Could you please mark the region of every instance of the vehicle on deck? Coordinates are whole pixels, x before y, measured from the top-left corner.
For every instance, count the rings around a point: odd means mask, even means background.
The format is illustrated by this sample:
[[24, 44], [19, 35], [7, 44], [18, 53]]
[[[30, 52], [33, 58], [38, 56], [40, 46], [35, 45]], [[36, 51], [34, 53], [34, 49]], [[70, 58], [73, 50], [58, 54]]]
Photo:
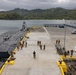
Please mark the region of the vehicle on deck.
[[76, 30], [74, 30], [70, 33], [72, 34], [76, 34]]

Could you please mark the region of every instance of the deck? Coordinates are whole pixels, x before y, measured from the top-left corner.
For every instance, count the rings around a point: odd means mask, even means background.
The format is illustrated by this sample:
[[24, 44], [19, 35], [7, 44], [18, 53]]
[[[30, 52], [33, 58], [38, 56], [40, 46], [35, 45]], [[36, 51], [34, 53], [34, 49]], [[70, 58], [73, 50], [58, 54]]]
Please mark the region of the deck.
[[[2, 74], [3, 75], [61, 75], [61, 74], [60, 70], [56, 63], [59, 59], [60, 57], [56, 52], [55, 48], [54, 43], [52, 43], [51, 35], [50, 37], [47, 32], [32, 32], [28, 34], [29, 38], [28, 40], [27, 38], [27, 47], [25, 47], [21, 50], [17, 51], [15, 55], [13, 56], [16, 58], [15, 63], [14, 65], [7, 65], [4, 70]], [[40, 48], [41, 47], [37, 46], [37, 42], [38, 40], [42, 42], [42, 45], [46, 44], [44, 45], [46, 45], [46, 49], [44, 50], [40, 50]], [[36, 59], [33, 58], [33, 51], [36, 51]]]

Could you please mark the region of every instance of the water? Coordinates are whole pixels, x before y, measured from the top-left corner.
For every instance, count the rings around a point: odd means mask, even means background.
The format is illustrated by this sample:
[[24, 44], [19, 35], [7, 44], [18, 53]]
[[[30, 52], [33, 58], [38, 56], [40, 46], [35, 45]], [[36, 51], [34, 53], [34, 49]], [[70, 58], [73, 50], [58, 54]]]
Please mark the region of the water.
[[[4, 33], [4, 32], [12, 30], [19, 29], [22, 27], [23, 21], [25, 21], [27, 26], [27, 27], [36, 26], [40, 26], [46, 24], [64, 24], [65, 21], [63, 20], [0, 20], [0, 34]], [[67, 22], [71, 23], [70, 22], [69, 19]]]

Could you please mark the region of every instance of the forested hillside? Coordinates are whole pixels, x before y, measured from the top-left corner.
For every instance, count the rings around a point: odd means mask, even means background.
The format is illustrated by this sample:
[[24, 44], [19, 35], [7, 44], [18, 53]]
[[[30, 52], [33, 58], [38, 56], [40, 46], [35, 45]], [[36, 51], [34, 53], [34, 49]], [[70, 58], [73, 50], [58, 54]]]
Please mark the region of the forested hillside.
[[43, 9], [35, 9], [31, 10], [23, 9], [16, 8], [16, 9], [8, 11], [1, 11], [0, 14], [0, 19], [4, 19], [8, 20], [11, 19], [9, 20], [14, 20], [17, 19], [15, 20], [24, 19], [76, 19], [76, 10], [74, 9], [72, 9], [68, 10], [70, 9], [57, 8]]

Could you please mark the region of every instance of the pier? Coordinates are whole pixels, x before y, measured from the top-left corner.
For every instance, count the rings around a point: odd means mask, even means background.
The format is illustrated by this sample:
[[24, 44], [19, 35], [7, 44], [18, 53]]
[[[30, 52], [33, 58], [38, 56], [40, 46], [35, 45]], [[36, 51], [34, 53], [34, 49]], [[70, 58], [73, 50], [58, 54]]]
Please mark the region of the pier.
[[[23, 32], [20, 31], [21, 33], [21, 35], [17, 34], [15, 33], [13, 37], [12, 38], [16, 36], [17, 35], [21, 36], [22, 35], [23, 38], [23, 36], [25, 37], [20, 40], [17, 42], [27, 41], [27, 48], [25, 45], [23, 48], [16, 51], [16, 54], [14, 54], [15, 59], [16, 58], [13, 65], [6, 65], [6, 66], [3, 71], [1, 75], [3, 75], [67, 75], [63, 73], [63, 74], [62, 73], [60, 70], [60, 69], [57, 64], [59, 64], [60, 66], [59, 62], [56, 61], [59, 61], [61, 59], [62, 61], [62, 58], [59, 57], [61, 57], [57, 52], [55, 45], [56, 45], [56, 41], [57, 39], [60, 40], [60, 47], [64, 47], [64, 28], [52, 27], [32, 27], [30, 31], [32, 32], [28, 33], [27, 35], [25, 31]], [[73, 49], [76, 44], [75, 38], [76, 40], [76, 36], [71, 34], [70, 31], [71, 33], [71, 29], [67, 27], [66, 38], [67, 42], [66, 40], [66, 51], [69, 50], [69, 51]], [[40, 47], [37, 43], [39, 41], [41, 41], [42, 49]], [[33, 54], [34, 50], [36, 53], [36, 57], [34, 60]], [[62, 62], [65, 63], [63, 64], [60, 64], [63, 65], [64, 67], [64, 64], [65, 64], [65, 68], [66, 67], [67, 67], [65, 62]], [[76, 56], [76, 53], [74, 53], [74, 56]], [[44, 50], [44, 46], [45, 44], [45, 48]], [[68, 58], [70, 56], [69, 54]], [[63, 70], [65, 73], [64, 69]], [[18, 41], [18, 38], [17, 39]]]
[[[49, 74], [54, 75], [61, 75], [60, 69], [59, 68], [56, 63], [57, 60], [59, 60], [59, 55], [56, 53], [54, 45], [52, 43], [51, 36], [50, 38], [48, 34], [44, 29], [42, 30], [38, 30], [40, 31], [35, 30], [30, 33], [26, 36], [30, 37], [27, 39], [27, 47], [25, 47], [21, 50], [17, 51], [15, 55], [13, 56], [16, 58], [15, 63], [12, 67], [10, 64], [10, 66], [8, 65], [6, 66], [2, 74], [2, 75], [6, 75], [4, 74], [9, 75], [51, 75]], [[45, 43], [46, 47], [44, 51], [43, 48], [41, 51], [40, 48], [37, 44], [37, 41], [41, 41], [42, 47]], [[37, 52], [36, 53], [36, 59], [33, 58], [33, 51]]]

